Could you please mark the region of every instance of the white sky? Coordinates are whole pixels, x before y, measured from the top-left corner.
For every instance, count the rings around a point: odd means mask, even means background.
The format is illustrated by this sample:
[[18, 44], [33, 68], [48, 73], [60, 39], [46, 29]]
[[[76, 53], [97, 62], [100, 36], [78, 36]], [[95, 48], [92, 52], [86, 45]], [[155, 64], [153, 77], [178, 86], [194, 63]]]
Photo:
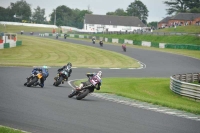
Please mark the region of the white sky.
[[[54, 9], [59, 6], [64, 5], [72, 9], [77, 9], [75, 8], [82, 10], [87, 10], [88, 8], [88, 6], [93, 13], [93, 14], [106, 15], [107, 12], [113, 12], [117, 9], [120, 8], [126, 10], [129, 5], [136, 0], [25, 0], [27, 3], [31, 5], [32, 10], [38, 6], [45, 9], [45, 15], [49, 20], [49, 15], [53, 10]], [[147, 8], [149, 11], [148, 16], [149, 14], [147, 22], [158, 21], [162, 20], [163, 18], [167, 16], [166, 13], [167, 13], [166, 10], [168, 7], [162, 2], [166, 0], [141, 0], [143, 4], [147, 6]], [[0, 6], [5, 8], [9, 7], [11, 2], [15, 3], [21, 0], [0, 0]]]

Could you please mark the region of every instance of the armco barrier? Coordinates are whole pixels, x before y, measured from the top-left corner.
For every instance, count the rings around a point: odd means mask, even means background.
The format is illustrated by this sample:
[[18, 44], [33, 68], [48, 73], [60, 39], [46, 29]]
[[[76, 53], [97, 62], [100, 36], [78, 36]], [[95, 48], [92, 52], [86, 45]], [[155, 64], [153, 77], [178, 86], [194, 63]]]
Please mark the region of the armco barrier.
[[194, 81], [199, 81], [200, 79], [200, 73], [190, 73], [188, 74], [180, 74], [174, 75], [170, 77], [170, 89], [174, 92], [180, 95], [189, 97], [191, 98], [200, 100], [200, 85], [196, 84], [193, 84]]

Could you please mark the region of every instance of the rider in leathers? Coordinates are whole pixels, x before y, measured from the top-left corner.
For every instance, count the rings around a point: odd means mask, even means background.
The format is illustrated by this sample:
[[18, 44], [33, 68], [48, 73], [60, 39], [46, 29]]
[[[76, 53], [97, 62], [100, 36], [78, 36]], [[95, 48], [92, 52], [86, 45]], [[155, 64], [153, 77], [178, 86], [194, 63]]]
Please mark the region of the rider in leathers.
[[[40, 71], [42, 74], [42, 78], [40, 79], [40, 83], [38, 82], [35, 83], [34, 86], [39, 85], [42, 89], [44, 86], [44, 82], [49, 75], [49, 74], [47, 66], [43, 66], [42, 68], [35, 68], [31, 71]], [[25, 82], [24, 85], [26, 86], [30, 80], [30, 77], [28, 77], [27, 80], [26, 84]]]
[[[58, 71], [59, 72], [63, 70], [66, 70], [68, 66], [68, 68], [70, 68], [69, 72], [67, 71], [68, 72], [68, 76], [66, 79], [63, 80], [68, 81], [68, 77], [71, 77], [70, 76], [72, 72], [72, 68], [71, 70], [72, 65], [69, 61], [66, 66], [65, 64], [62, 68], [59, 68]], [[57, 76], [54, 78], [56, 82], [57, 79], [59, 77]], [[62, 81], [62, 85], [64, 82], [65, 81]], [[55, 82], [54, 81], [54, 83], [55, 83]], [[53, 83], [53, 85], [54, 85], [54, 84]]]
[[[101, 85], [102, 81], [101, 79], [102, 75], [102, 72], [100, 71], [97, 73], [87, 73], [86, 76], [90, 79], [88, 81], [84, 82], [83, 82], [78, 86], [80, 87], [77, 87], [75, 91], [71, 92], [73, 93], [71, 94], [67, 97], [71, 98], [71, 96], [70, 95], [77, 94], [79, 90], [80, 91], [84, 85], [84, 87], [89, 87], [89, 86], [93, 88], [95, 88], [98, 90], [100, 90]], [[94, 90], [94, 89], [91, 91], [93, 92]]]

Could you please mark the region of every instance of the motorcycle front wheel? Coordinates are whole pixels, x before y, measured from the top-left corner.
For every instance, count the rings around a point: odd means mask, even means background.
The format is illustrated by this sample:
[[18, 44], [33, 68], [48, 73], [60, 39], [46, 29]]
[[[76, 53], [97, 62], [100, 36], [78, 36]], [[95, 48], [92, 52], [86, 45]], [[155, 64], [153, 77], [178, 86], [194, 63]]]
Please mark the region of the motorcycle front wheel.
[[32, 85], [38, 81], [38, 79], [39, 78], [35, 77], [27, 84], [27, 87], [31, 87]]
[[63, 79], [63, 77], [59, 77], [59, 79], [55, 82], [55, 86], [56, 86], [60, 85]]

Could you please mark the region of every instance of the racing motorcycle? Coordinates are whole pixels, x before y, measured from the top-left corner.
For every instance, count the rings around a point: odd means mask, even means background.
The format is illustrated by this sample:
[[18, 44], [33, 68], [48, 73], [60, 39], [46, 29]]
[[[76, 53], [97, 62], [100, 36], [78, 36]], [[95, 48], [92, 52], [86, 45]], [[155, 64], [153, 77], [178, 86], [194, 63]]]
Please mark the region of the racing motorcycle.
[[68, 38], [67, 37], [67, 34], [64, 34], [64, 39]]
[[99, 43], [102, 48], [103, 46], [103, 41], [101, 39]]
[[23, 84], [25, 85], [24, 86], [30, 87], [33, 86], [37, 86], [38, 84], [38, 80], [40, 80], [43, 76], [41, 71], [33, 70], [30, 76], [30, 77], [27, 78], [27, 82]]
[[126, 51], [126, 45], [122, 45], [122, 48], [125, 53]]
[[92, 39], [92, 43], [95, 44], [95, 39]]
[[[76, 99], [79, 100], [80, 100], [86, 97], [88, 94], [93, 92], [96, 87], [96, 86], [92, 84], [93, 85], [87, 86], [86, 87], [84, 83], [83, 86], [80, 90], [75, 89], [75, 91], [74, 89], [72, 93], [68, 95], [69, 98], [73, 98], [71, 97], [76, 96]], [[93, 79], [89, 78], [88, 81], [92, 82], [94, 81], [90, 81]], [[77, 89], [77, 86], [76, 87]]]
[[58, 86], [63, 82], [64, 84], [64, 80], [65, 82], [68, 78], [69, 74], [69, 69], [67, 66], [67, 68], [63, 70], [58, 72], [58, 75], [55, 80], [56, 80], [53, 85]]

